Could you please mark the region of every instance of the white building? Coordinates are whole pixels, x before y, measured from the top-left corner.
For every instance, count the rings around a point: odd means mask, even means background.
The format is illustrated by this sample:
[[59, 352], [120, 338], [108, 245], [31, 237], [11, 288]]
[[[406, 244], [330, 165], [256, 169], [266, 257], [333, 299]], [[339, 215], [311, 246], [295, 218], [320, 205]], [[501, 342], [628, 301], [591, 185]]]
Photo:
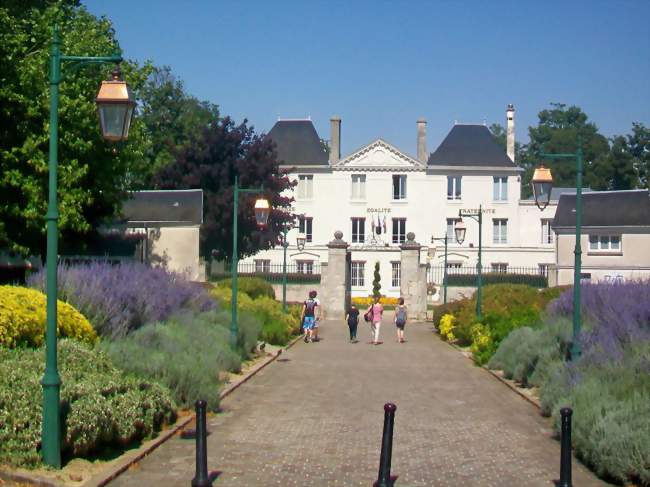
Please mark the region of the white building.
[[[341, 158], [340, 151], [341, 119], [332, 117], [329, 151], [325, 150], [311, 120], [279, 120], [267, 135], [276, 143], [279, 159], [297, 184], [294, 190], [294, 213], [301, 215], [297, 227], [289, 232], [288, 262], [299, 271], [309, 272], [327, 259], [327, 245], [336, 230], [341, 230], [352, 251], [352, 292], [355, 297], [371, 294], [374, 265], [379, 261], [383, 294], [399, 296], [400, 263], [399, 245], [410, 231], [423, 247], [421, 261], [425, 264], [429, 256], [432, 266], [442, 266], [444, 259], [444, 242], [431, 243], [431, 238], [449, 236], [448, 267], [475, 266], [478, 258], [479, 224], [468, 217], [464, 219], [468, 233], [462, 246], [455, 242], [453, 229], [459, 218], [459, 210], [483, 210], [482, 241], [482, 261], [484, 272], [510, 270], [514, 267], [527, 267], [530, 274], [555, 262], [552, 222], [557, 204], [556, 200], [541, 212], [532, 200], [521, 200], [521, 168], [514, 163], [514, 108], [509, 104], [507, 111], [507, 152], [502, 148], [485, 125], [456, 124], [432, 154], [426, 152], [426, 121], [417, 120], [417, 156], [410, 155], [382, 139], [377, 139]], [[250, 257], [244, 261], [262, 271], [272, 265], [282, 263], [283, 249], [279, 247]], [[298, 232], [306, 234], [307, 244], [301, 252], [295, 245]], [[427, 247], [435, 248], [433, 258]]]

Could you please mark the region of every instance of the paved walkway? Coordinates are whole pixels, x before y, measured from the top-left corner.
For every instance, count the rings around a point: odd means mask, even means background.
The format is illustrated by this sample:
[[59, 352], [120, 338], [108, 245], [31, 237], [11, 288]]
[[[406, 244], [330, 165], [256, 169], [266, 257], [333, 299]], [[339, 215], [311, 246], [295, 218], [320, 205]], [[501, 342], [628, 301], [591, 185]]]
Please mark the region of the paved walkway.
[[[369, 486], [377, 477], [383, 418], [383, 403], [390, 401], [397, 405], [393, 450], [392, 471], [399, 476], [396, 486], [551, 486], [559, 476], [559, 442], [553, 439], [550, 420], [540, 417], [537, 409], [432, 334], [429, 324], [407, 325], [407, 344], [395, 343], [394, 326], [385, 323], [382, 328], [383, 345], [370, 346], [368, 325], [360, 324], [360, 343], [350, 344], [347, 340], [347, 327], [339, 322], [328, 321], [322, 327], [322, 342], [307, 344], [300, 342], [222, 402], [224, 413], [210, 419], [208, 441], [209, 469], [222, 471], [214, 486]], [[187, 486], [194, 475], [194, 441], [176, 438], [163, 445], [137, 467], [117, 478], [109, 486]], [[576, 487], [607, 486], [574, 461], [573, 481]]]

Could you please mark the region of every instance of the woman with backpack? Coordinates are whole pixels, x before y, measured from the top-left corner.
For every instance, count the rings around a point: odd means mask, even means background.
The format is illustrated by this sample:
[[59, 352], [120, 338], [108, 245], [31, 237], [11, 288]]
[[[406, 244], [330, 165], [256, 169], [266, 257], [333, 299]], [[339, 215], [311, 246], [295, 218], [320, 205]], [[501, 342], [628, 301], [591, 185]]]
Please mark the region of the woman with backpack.
[[407, 319], [407, 308], [404, 304], [404, 298], [400, 297], [398, 302], [398, 306], [395, 308], [394, 317], [394, 322], [396, 326], [397, 332], [397, 340], [400, 344], [405, 342], [404, 335], [404, 330]]
[[383, 306], [379, 303], [380, 297], [374, 297], [374, 303], [369, 307], [364, 316], [366, 320], [370, 322], [372, 338], [371, 344], [376, 345], [380, 344], [379, 337], [380, 326], [383, 313]]
[[316, 291], [310, 291], [309, 295], [309, 299], [304, 302], [301, 314], [301, 320], [305, 334], [304, 339], [305, 343], [316, 341], [315, 336], [314, 329], [319, 319], [319, 301], [316, 299], [317, 293]]

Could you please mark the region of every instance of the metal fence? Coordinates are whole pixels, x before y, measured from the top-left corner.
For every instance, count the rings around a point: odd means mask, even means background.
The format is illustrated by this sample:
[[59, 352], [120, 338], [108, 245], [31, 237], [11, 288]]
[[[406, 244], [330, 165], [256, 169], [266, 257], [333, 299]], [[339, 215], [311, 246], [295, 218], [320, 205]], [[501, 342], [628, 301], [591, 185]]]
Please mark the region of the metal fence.
[[[282, 283], [284, 273], [283, 264], [272, 264], [264, 262], [248, 263], [238, 262], [238, 277], [259, 277], [271, 283]], [[321, 268], [319, 263], [307, 261], [296, 263], [287, 263], [286, 269], [287, 275], [287, 282], [295, 284], [316, 284], [321, 282]], [[231, 278], [230, 266], [226, 263], [222, 272], [213, 272], [210, 277], [211, 280], [217, 280]]]
[[[548, 287], [548, 276], [544, 269], [537, 267], [514, 267], [508, 266], [495, 269], [490, 266], [485, 266], [482, 270], [482, 284], [510, 283], [511, 284], [524, 284], [539, 288]], [[447, 268], [448, 282], [448, 286], [476, 286], [477, 280], [477, 271], [476, 266], [457, 266]], [[442, 285], [444, 276], [444, 266], [430, 266], [427, 271], [427, 284], [433, 284]]]

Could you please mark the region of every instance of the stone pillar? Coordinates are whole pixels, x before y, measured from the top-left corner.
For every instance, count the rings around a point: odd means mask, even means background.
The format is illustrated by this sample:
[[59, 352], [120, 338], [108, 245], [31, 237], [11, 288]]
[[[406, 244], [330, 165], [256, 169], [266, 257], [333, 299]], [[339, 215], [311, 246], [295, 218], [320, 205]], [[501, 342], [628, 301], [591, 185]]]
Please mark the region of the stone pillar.
[[416, 242], [414, 233], [410, 232], [407, 235], [407, 241], [400, 245], [401, 253], [401, 268], [400, 293], [404, 300], [407, 307], [410, 320], [426, 320], [427, 302], [426, 269], [426, 265], [420, 263], [420, 244]]
[[346, 255], [349, 244], [342, 239], [343, 235], [341, 231], [336, 231], [334, 235], [335, 239], [328, 243], [328, 262], [326, 266], [321, 266], [321, 284], [318, 297], [321, 303], [323, 316], [329, 319], [343, 319], [345, 315], [346, 269]]

